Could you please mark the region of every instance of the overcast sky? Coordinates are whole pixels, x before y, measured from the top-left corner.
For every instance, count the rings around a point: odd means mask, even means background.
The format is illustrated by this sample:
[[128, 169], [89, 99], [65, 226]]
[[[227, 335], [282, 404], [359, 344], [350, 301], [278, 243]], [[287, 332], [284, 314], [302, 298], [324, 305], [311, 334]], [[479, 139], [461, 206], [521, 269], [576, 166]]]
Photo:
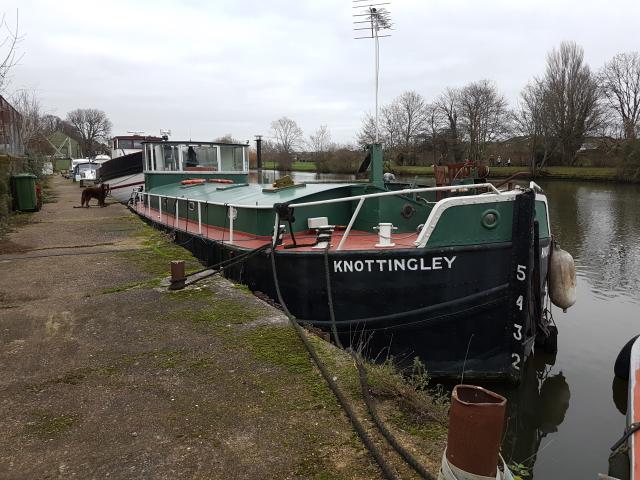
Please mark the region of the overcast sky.
[[[36, 88], [46, 112], [64, 117], [70, 109], [91, 107], [104, 110], [112, 120], [114, 135], [137, 129], [155, 135], [162, 128], [173, 130], [172, 139], [209, 140], [228, 133], [241, 140], [252, 139], [255, 134], [269, 134], [270, 122], [284, 115], [296, 120], [307, 135], [323, 124], [327, 124], [335, 141], [352, 142], [365, 112], [373, 110], [373, 45], [371, 40], [353, 40], [351, 0], [339, 0], [121, 1], [96, 2], [85, 0], [57, 1], [3, 0], [1, 8], [12, 20], [19, 7], [22, 60], [13, 72], [9, 92], [18, 88]], [[546, 53], [564, 40], [573, 40], [584, 47], [587, 62], [595, 69], [618, 52], [640, 50], [640, 0], [479, 0], [394, 0], [390, 6], [396, 29], [392, 37], [381, 40], [380, 102], [387, 102], [406, 90], [415, 90], [431, 100], [446, 88], [485, 78], [494, 80], [512, 103], [529, 79], [543, 72]]]

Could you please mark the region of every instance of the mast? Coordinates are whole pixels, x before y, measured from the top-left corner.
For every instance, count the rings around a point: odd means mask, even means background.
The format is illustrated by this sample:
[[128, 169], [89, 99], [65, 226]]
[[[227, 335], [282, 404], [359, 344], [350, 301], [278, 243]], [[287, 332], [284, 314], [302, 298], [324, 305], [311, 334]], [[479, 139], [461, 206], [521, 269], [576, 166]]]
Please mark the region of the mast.
[[375, 126], [375, 143], [379, 145], [379, 55], [379, 39], [385, 37], [390, 37], [392, 34], [381, 34], [381, 32], [393, 30], [389, 9], [384, 5], [390, 5], [391, 2], [372, 2], [369, 0], [353, 0], [354, 16], [354, 31], [364, 31], [369, 32], [364, 36], [355, 37], [355, 39], [374, 39], [374, 84], [375, 114], [374, 118]]

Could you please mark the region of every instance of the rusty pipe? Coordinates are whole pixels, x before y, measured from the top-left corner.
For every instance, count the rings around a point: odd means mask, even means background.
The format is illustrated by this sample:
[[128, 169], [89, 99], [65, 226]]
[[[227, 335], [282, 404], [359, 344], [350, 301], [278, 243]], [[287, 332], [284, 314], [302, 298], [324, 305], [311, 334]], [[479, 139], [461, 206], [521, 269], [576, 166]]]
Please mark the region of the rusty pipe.
[[499, 453], [503, 433], [507, 399], [502, 396], [479, 386], [459, 384], [453, 389], [451, 402], [447, 449], [446, 456], [449, 463], [462, 470], [471, 474], [489, 477], [496, 477]]

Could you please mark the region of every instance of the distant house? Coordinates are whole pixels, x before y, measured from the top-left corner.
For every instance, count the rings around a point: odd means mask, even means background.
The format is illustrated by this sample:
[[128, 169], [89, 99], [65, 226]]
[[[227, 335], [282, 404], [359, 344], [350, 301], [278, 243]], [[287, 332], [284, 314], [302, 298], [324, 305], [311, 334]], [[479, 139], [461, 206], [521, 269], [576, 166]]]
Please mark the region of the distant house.
[[20, 155], [24, 155], [24, 148], [22, 141], [20, 129], [21, 121], [21, 116], [15, 108], [0, 95], [0, 154]]
[[583, 142], [578, 151], [581, 152], [592, 150], [596, 150], [598, 147], [599, 146], [594, 143], [588, 142]]

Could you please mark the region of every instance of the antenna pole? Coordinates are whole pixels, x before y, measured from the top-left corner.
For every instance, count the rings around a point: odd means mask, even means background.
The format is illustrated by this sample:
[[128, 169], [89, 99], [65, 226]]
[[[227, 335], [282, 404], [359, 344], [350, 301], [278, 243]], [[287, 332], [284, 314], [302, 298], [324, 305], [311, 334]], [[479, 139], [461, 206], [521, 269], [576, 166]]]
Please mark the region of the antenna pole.
[[375, 43], [374, 54], [375, 58], [374, 59], [375, 83], [375, 142], [379, 144], [379, 109], [378, 105], [379, 85], [379, 44], [378, 33], [377, 29], [373, 29], [374, 33], [374, 45]]
[[[379, 59], [379, 30], [392, 30], [392, 24], [389, 11], [383, 5], [389, 5], [391, 2], [375, 3], [375, 0], [353, 0], [354, 6], [356, 13], [352, 16], [357, 20], [354, 20], [354, 30], [358, 31], [370, 29], [370, 35], [356, 37], [356, 39], [364, 39], [368, 38], [374, 40], [374, 77], [375, 117], [374, 115], [375, 141], [376, 145], [380, 142], [379, 133], [379, 72], [380, 68]], [[370, 27], [360, 28], [359, 25], [369, 23]], [[391, 35], [382, 35], [383, 38]], [[359, 19], [364, 17], [364, 20]]]

